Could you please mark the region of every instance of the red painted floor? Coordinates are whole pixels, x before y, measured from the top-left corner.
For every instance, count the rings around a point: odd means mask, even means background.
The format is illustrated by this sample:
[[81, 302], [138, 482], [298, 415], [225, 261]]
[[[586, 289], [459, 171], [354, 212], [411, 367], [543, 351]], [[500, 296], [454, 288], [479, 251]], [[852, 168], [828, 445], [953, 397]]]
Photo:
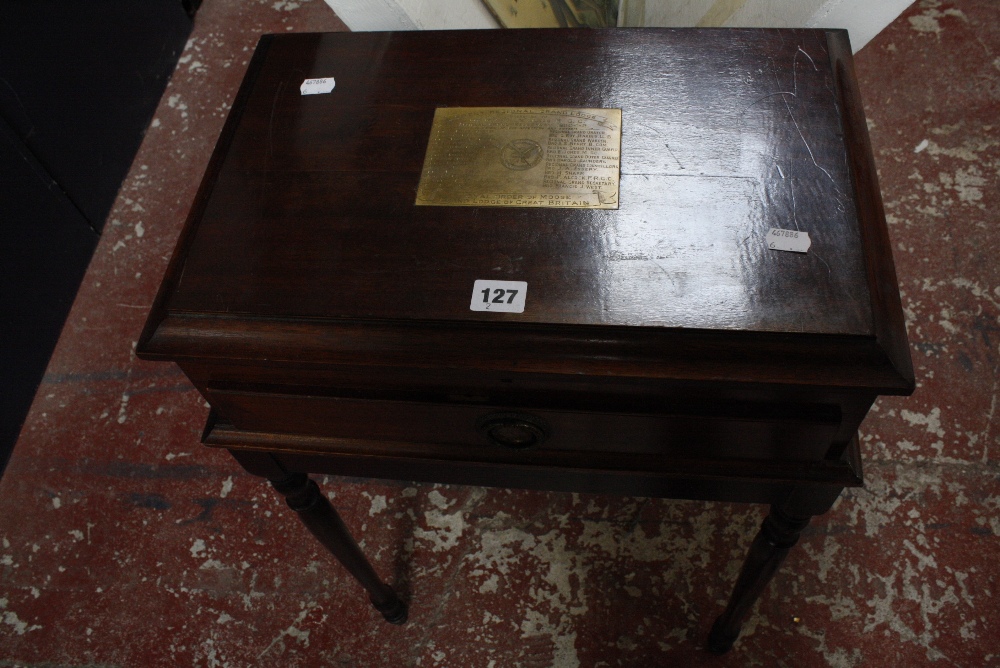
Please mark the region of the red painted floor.
[[246, 474], [225, 454], [198, 444], [207, 408], [176, 368], [137, 361], [132, 350], [258, 33], [343, 28], [321, 0], [275, 2], [205, 1], [195, 31], [122, 191], [0, 488], [0, 666], [444, 666], [465, 668], [647, 666], [1000, 666], [1000, 431], [995, 424], [1000, 369], [1000, 4], [990, 0], [920, 1], [860, 53], [857, 59], [889, 220], [919, 383], [914, 397], [881, 401], [862, 429], [868, 489], [847, 493], [828, 515], [815, 521], [753, 613], [734, 651], [721, 659], [704, 653], [702, 641], [723, 604], [763, 512], [759, 507], [330, 479], [323, 484], [350, 525], [359, 529], [376, 567], [401, 586], [413, 603], [406, 627], [388, 627], [267, 486]]

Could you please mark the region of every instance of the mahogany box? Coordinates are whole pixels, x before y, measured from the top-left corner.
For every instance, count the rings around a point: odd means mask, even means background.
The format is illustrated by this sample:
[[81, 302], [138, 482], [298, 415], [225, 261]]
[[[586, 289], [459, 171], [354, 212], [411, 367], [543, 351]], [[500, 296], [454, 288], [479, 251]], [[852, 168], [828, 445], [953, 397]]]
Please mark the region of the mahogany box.
[[[372, 574], [338, 517], [303, 474], [312, 472], [463, 484], [767, 503], [773, 507], [709, 646], [724, 652], [738, 635], [740, 621], [810, 517], [826, 511], [844, 487], [862, 484], [856, 430], [878, 395], [912, 393], [914, 381], [884, 215], [846, 32], [834, 30], [613, 29], [266, 35], [260, 41], [218, 143], [137, 349], [140, 358], [176, 362], [213, 407], [204, 443], [229, 449], [248, 470], [272, 480], [320, 539], [357, 575], [390, 622], [405, 619], [405, 606]], [[418, 205], [417, 195], [437, 109], [486, 107], [621, 110], [617, 208]], [[526, 283], [522, 311], [474, 310], [477, 280]], [[772, 246], [777, 234], [809, 239], [805, 253]], [[302, 94], [306, 80], [334, 79], [330, 92]]]

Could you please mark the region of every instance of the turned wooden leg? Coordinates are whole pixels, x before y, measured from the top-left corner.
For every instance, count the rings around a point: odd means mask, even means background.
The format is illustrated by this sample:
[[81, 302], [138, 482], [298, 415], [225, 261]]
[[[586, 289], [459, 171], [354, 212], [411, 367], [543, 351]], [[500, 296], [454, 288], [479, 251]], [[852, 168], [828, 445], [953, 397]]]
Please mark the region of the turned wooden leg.
[[801, 532], [808, 524], [811, 518], [790, 516], [776, 506], [772, 506], [750, 548], [726, 609], [713, 625], [708, 639], [707, 650], [717, 654], [728, 652], [739, 635], [745, 617], [800, 536]]
[[280, 479], [270, 479], [271, 483], [276, 490], [284, 495], [289, 506], [296, 512], [309, 530], [341, 563], [361, 584], [367, 591], [374, 607], [392, 624], [403, 624], [407, 619], [407, 607], [392, 589], [379, 578], [336, 511], [322, 493], [315, 482], [302, 473], [292, 473]]

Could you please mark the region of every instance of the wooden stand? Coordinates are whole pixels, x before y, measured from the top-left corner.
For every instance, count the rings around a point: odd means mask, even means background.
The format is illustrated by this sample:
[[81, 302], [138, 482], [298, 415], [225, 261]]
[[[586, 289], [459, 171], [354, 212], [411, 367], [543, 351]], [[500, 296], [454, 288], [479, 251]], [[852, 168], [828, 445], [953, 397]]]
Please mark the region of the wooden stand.
[[284, 478], [270, 481], [273, 487], [284, 496], [289, 507], [296, 512], [309, 530], [367, 591], [372, 604], [389, 623], [400, 625], [407, 621], [407, 607], [390, 587], [382, 582], [355, 541], [340, 516], [320, 490], [317, 484], [303, 473], [293, 473]]
[[[272, 481], [311, 531], [360, 583], [389, 622], [402, 623], [407, 607], [373, 571], [344, 524], [306, 473], [471, 485], [768, 504], [772, 509], [751, 549], [728, 606], [713, 628], [709, 648], [720, 653], [733, 645], [745, 616], [811, 517], [825, 513], [844, 488], [862, 484], [856, 431], [878, 395], [912, 393], [914, 381], [888, 235], [845, 30], [711, 30], [487, 31], [265, 35], [257, 47], [139, 343], [140, 358], [177, 362], [214, 410], [203, 442], [229, 450], [248, 471]], [[484, 121], [462, 149], [446, 149], [472, 171], [464, 183], [512, 169], [509, 183], [587, 183], [588, 164], [602, 164], [600, 208], [541, 206], [492, 206], [491, 194], [475, 206], [417, 206], [416, 196], [438, 108], [509, 107], [502, 142]], [[478, 281], [517, 283], [520, 313], [476, 310], [469, 305]], [[601, 110], [621, 110], [619, 182], [613, 199], [615, 155], [607, 134], [563, 136], [581, 118], [618, 118]], [[812, 243], [806, 252], [787, 252], [768, 246], [771, 230]], [[306, 75], [337, 79], [330, 93], [302, 96], [298, 85]], [[513, 163], [503, 150], [508, 145], [531, 145], [531, 159]], [[558, 116], [539, 125], [532, 114]], [[455, 201], [470, 203], [459, 187]]]
[[744, 620], [749, 611], [772, 578], [792, 547], [798, 541], [800, 533], [809, 523], [810, 518], [795, 518], [787, 516], [777, 507], [772, 507], [770, 514], [766, 517], [758, 534], [753, 541], [725, 611], [714, 623], [706, 646], [712, 653], [721, 654], [728, 652], [739, 635]]
[[[859, 483], [858, 443], [855, 437], [844, 450], [844, 468], [835, 467], [843, 477], [840, 484], [830, 484], [832, 480], [811, 485], [784, 485], [771, 488], [761, 480], [750, 486], [758, 494], [764, 494], [775, 500], [750, 548], [725, 610], [713, 625], [706, 647], [720, 655], [731, 649], [750, 610], [770, 581], [812, 517], [827, 512], [847, 484]], [[233, 457], [250, 473], [268, 478], [313, 534], [367, 591], [373, 604], [391, 624], [403, 624], [407, 618], [406, 606], [373, 570], [344, 523], [313, 481], [303, 473], [288, 473], [285, 466], [295, 466], [331, 473], [339, 472], [329, 458], [296, 457], [253, 450], [232, 450]], [[630, 482], [607, 473], [593, 475], [587, 485], [580, 486], [578, 481], [557, 470], [545, 471], [545, 484], [532, 484], [530, 479], [522, 478], [517, 481], [539, 489], [557, 488], [562, 484], [585, 491], [605, 491]], [[666, 491], [681, 486], [706, 489], [705, 497], [714, 489], [714, 498], [728, 498], [723, 490], [732, 486], [732, 481], [712, 481], [694, 476], [683, 480], [660, 478], [660, 487], [648, 488], [659, 496], [671, 496]], [[235, 431], [231, 426], [218, 423], [213, 417], [206, 432], [206, 443], [221, 445], [235, 439], [258, 445], [273, 436]], [[386, 469], [375, 462], [372, 475], [385, 478]], [[350, 465], [342, 463], [341, 474], [356, 475]], [[417, 468], [411, 477], [420, 480], [422, 472]]]

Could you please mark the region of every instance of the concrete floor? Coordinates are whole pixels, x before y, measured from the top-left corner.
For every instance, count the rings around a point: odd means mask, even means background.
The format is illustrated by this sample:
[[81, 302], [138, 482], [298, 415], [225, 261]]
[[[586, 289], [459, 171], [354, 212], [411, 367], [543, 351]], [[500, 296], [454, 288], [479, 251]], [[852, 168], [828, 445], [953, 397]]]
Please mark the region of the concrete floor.
[[733, 652], [719, 659], [701, 649], [763, 514], [760, 507], [334, 479], [322, 483], [349, 524], [361, 530], [372, 561], [413, 601], [407, 626], [388, 627], [267, 486], [244, 472], [225, 454], [198, 444], [208, 408], [177, 369], [136, 360], [133, 347], [259, 32], [343, 30], [322, 1], [206, 0], [185, 53], [122, 190], [0, 488], [0, 666], [431, 666], [501, 668], [512, 666], [1000, 666], [1000, 432], [994, 424], [1000, 372], [1000, 4], [988, 0], [920, 1], [857, 55], [857, 62], [892, 235], [919, 385], [912, 398], [881, 400], [861, 429], [868, 489], [848, 492], [828, 515], [816, 520], [756, 608]]

